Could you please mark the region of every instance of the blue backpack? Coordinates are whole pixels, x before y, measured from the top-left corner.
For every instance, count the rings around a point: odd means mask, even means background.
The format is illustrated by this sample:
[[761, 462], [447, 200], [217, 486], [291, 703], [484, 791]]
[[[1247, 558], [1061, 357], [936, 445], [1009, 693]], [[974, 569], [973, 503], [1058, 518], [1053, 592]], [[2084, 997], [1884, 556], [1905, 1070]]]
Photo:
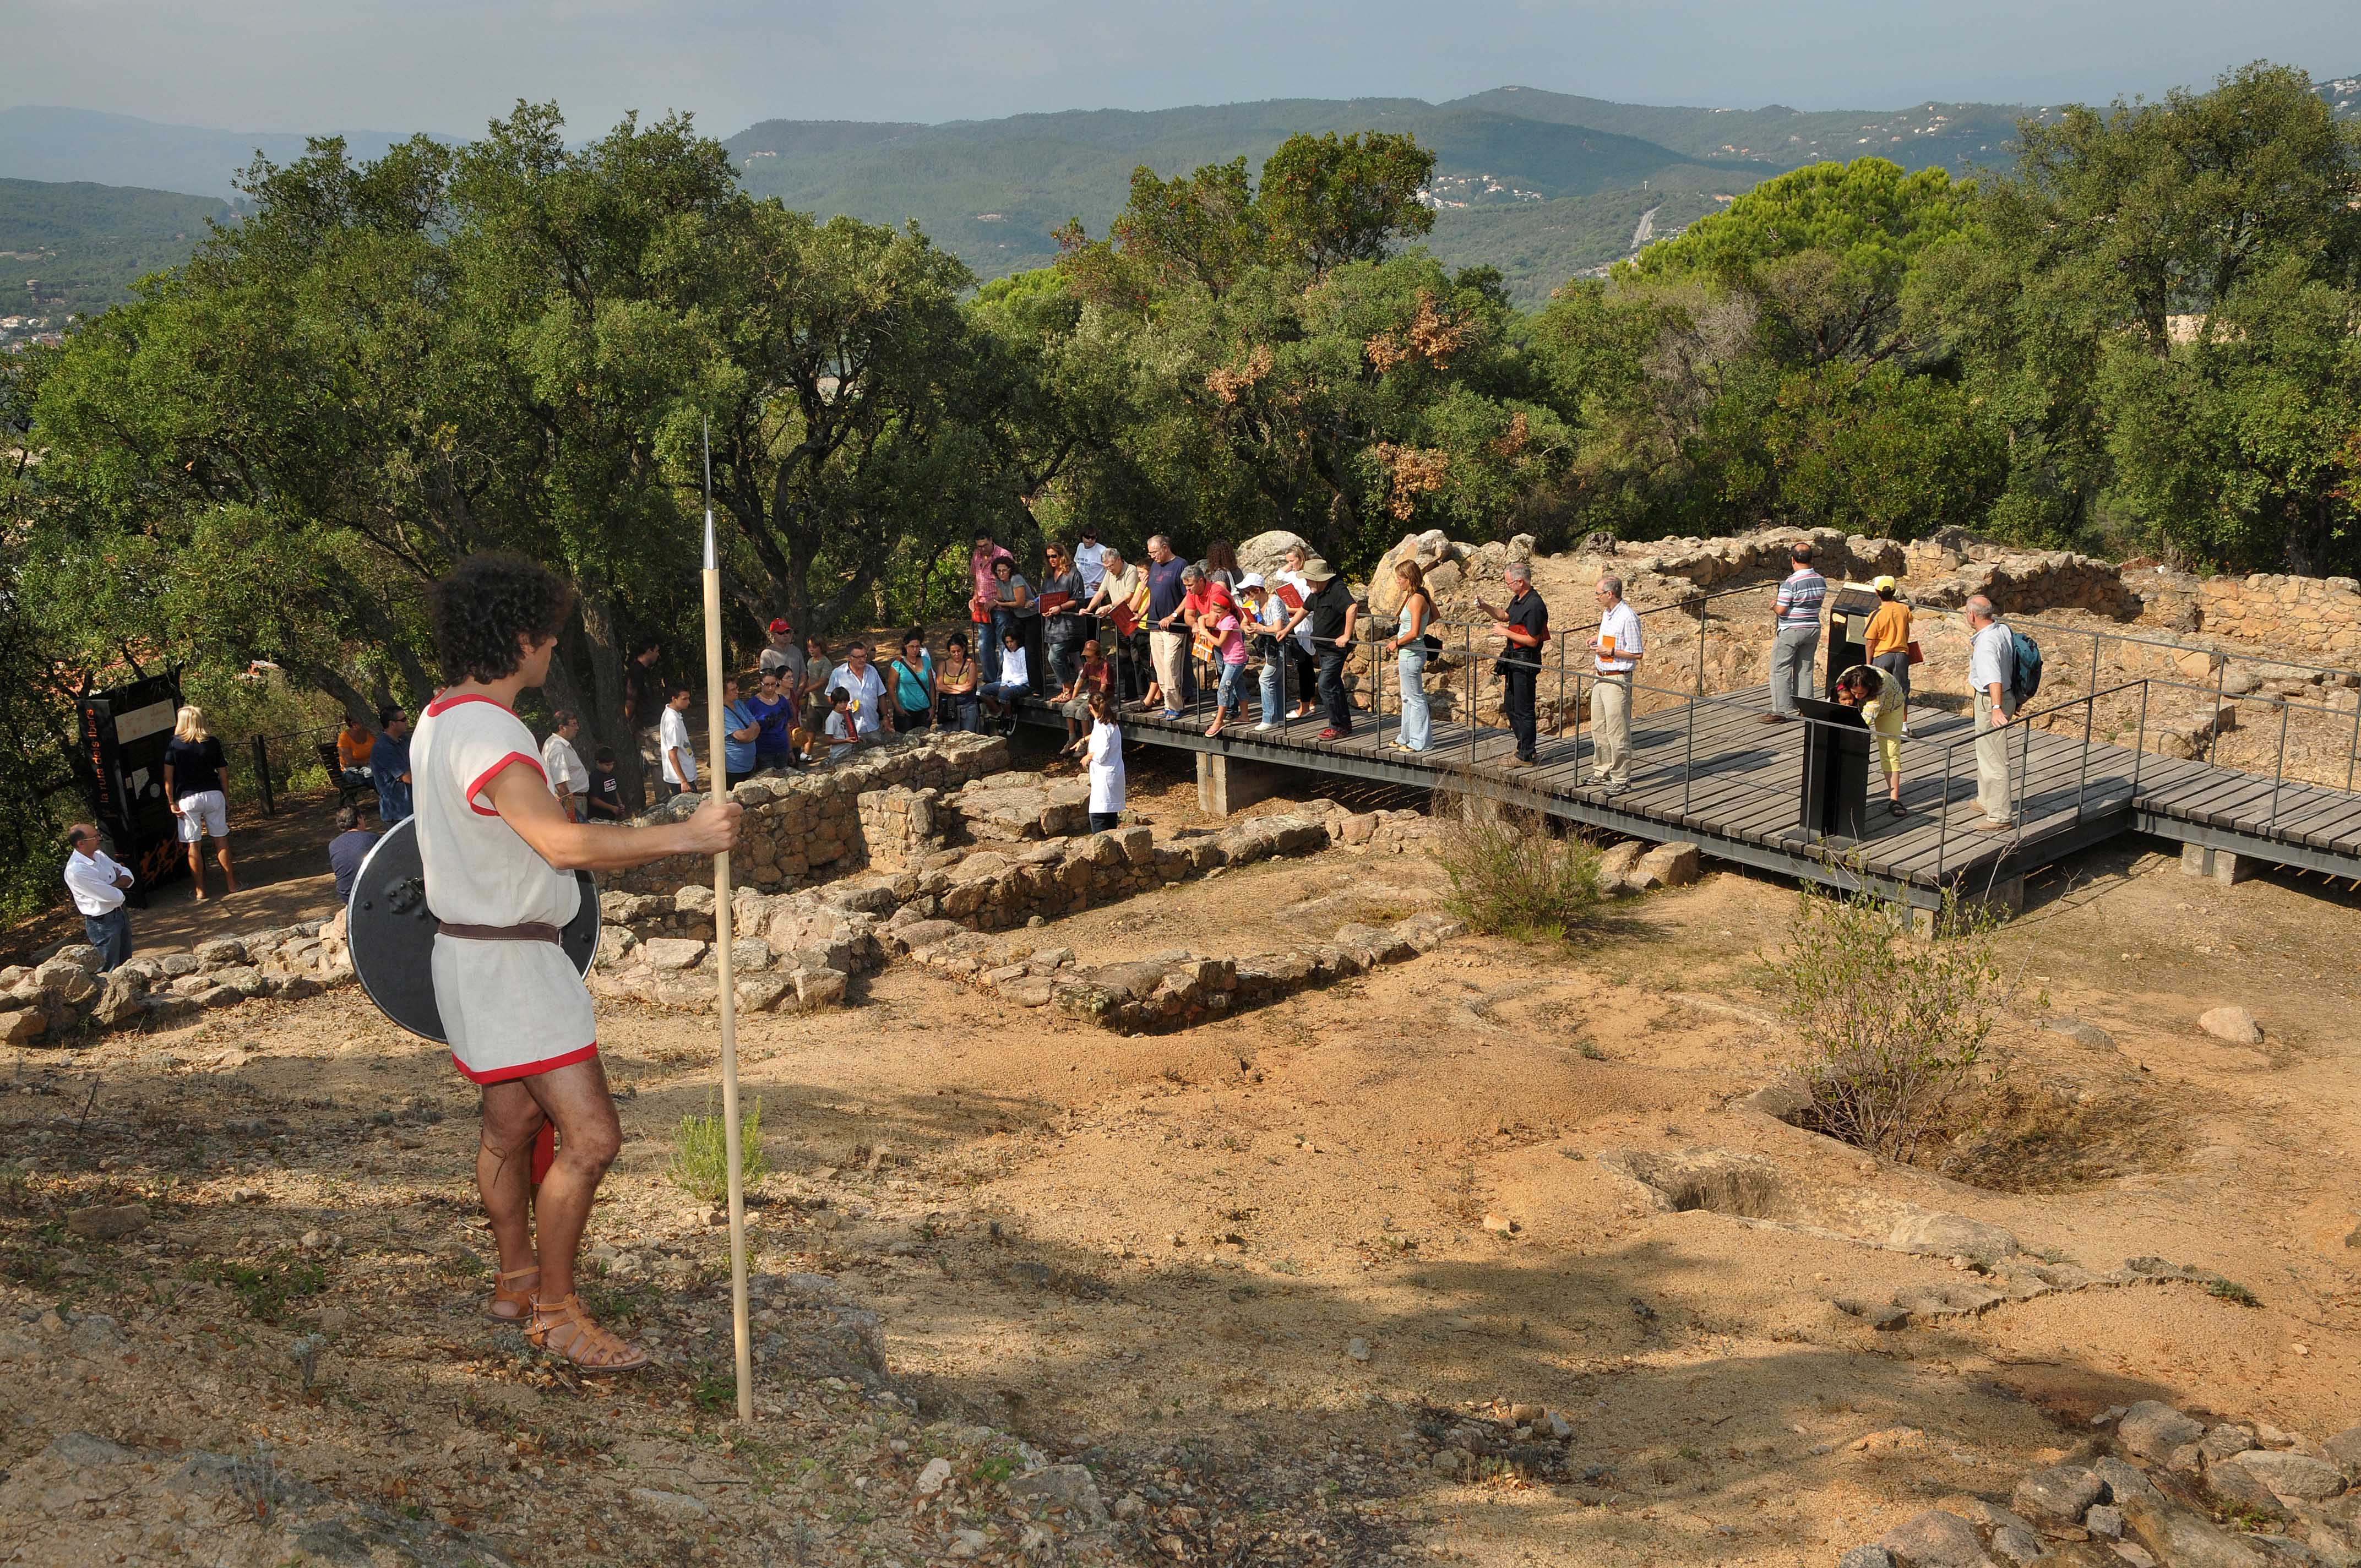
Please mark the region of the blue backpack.
[[2015, 702], [2020, 707], [2032, 699], [2038, 690], [2042, 674], [2042, 654], [2038, 644], [2030, 638], [2010, 628], [2013, 663], [2011, 690]]

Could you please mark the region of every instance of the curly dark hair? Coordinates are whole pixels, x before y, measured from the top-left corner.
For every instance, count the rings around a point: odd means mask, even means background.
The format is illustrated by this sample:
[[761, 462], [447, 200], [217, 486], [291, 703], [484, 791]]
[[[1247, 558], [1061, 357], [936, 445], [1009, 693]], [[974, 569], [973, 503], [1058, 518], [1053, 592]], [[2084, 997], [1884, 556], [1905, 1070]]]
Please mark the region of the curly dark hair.
[[432, 592], [432, 619], [438, 655], [446, 679], [494, 682], [514, 674], [521, 660], [520, 636], [536, 641], [559, 634], [574, 606], [574, 591], [564, 580], [542, 565], [510, 554], [477, 554], [462, 559]]

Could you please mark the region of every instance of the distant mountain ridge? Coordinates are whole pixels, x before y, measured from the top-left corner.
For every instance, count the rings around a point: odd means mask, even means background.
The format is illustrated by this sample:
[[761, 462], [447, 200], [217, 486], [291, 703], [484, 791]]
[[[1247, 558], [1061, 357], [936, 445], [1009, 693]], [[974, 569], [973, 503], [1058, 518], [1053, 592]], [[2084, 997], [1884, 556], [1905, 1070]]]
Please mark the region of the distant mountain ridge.
[[[1506, 86], [1437, 104], [1415, 98], [1291, 99], [1148, 111], [1072, 110], [945, 123], [763, 120], [723, 140], [749, 189], [797, 208], [897, 225], [911, 220], [986, 280], [1045, 264], [1055, 257], [1054, 230], [1071, 217], [1101, 235], [1124, 203], [1132, 170], [1143, 163], [1168, 176], [1244, 155], [1252, 168], [1295, 132], [1409, 131], [1438, 154], [1428, 197], [1438, 216], [1429, 245], [1447, 266], [1499, 266], [1517, 299], [1531, 304], [1573, 276], [1627, 255], [1640, 236], [1662, 240], [1773, 174], [1812, 162], [1881, 155], [1911, 169], [1942, 167], [1957, 177], [2008, 163], [2017, 120], [2052, 108], [1933, 101], [1894, 111], [1803, 111], [1776, 105], [1747, 110], [1631, 104], [1523, 86]], [[222, 198], [258, 152], [281, 163], [302, 155], [304, 137], [168, 126], [91, 110], [0, 109], [0, 181], [71, 181]], [[2361, 117], [2361, 75], [2323, 80], [2317, 91], [2341, 118]], [[373, 159], [403, 137], [386, 132], [343, 132], [355, 158]], [[71, 246], [105, 243], [102, 226], [50, 251], [53, 274], [72, 264]], [[121, 257], [97, 260], [92, 280], [122, 272]], [[140, 256], [155, 256], [155, 232], [142, 231]]]

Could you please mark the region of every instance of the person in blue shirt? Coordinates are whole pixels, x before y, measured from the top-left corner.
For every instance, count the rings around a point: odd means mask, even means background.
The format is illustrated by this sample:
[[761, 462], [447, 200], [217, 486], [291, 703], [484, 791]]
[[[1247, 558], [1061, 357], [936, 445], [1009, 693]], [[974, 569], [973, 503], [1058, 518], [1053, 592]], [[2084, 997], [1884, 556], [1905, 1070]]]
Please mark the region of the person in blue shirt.
[[354, 881], [378, 839], [378, 834], [359, 827], [359, 807], [346, 805], [339, 809], [335, 819], [340, 831], [328, 846], [328, 857], [334, 874], [336, 897], [339, 905], [349, 902]]
[[757, 742], [762, 728], [759, 718], [741, 697], [738, 679], [731, 677], [725, 680], [723, 689], [723, 753], [725, 790], [752, 776], [758, 768]]
[[754, 740], [756, 771], [800, 765], [792, 737], [798, 715], [795, 697], [781, 669], [762, 672], [755, 695], [745, 702], [746, 709], [756, 720], [760, 729]]
[[370, 751], [369, 772], [378, 794], [381, 823], [389, 828], [412, 816], [412, 808], [409, 724], [406, 713], [398, 706], [389, 705], [379, 709], [380, 735]]

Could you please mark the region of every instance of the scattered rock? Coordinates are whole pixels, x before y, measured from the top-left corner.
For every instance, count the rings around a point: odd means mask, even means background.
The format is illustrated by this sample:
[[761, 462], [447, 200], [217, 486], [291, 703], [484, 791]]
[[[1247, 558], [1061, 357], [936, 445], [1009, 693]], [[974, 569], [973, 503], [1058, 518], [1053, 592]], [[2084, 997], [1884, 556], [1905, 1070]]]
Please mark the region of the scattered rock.
[[1896, 1568], [1894, 1557], [1884, 1547], [1874, 1544], [1863, 1544], [1848, 1550], [1838, 1559], [1838, 1568]]
[[2199, 1026], [2206, 1033], [2227, 1042], [2244, 1046], [2257, 1046], [2263, 1043], [2264, 1034], [2258, 1023], [2246, 1008], [2235, 1006], [2212, 1008], [2198, 1018]]
[[1937, 1255], [1965, 1256], [1993, 1262], [2019, 1252], [2018, 1240], [2007, 1230], [1949, 1212], [1913, 1211], [1894, 1224], [1885, 1245], [1897, 1250]]
[[2328, 1439], [2323, 1446], [2331, 1461], [2340, 1465], [2348, 1475], [2361, 1475], [2361, 1425], [2356, 1425]]
[[[2263, 1568], [2264, 1557], [2217, 1525], [2169, 1502], [2136, 1495], [2118, 1501], [2128, 1531], [2150, 1552], [2173, 1568]], [[2184, 1421], [2178, 1412], [2158, 1406]]]
[[2091, 1468], [2108, 1487], [2112, 1502], [2119, 1508], [2127, 1497], [2141, 1496], [2156, 1500], [2161, 1500], [2161, 1495], [2143, 1471], [2122, 1459], [2110, 1455], [2094, 1461]]
[[1358, 1363], [1365, 1363], [1370, 1360], [1372, 1354], [1370, 1345], [1365, 1338], [1356, 1336], [1348, 1340], [1345, 1352], [1347, 1357]]
[[2018, 1483], [2012, 1495], [2012, 1506], [2019, 1513], [2038, 1524], [2078, 1525], [2086, 1510], [2105, 1494], [2105, 1486], [2095, 1473], [2081, 1466], [2059, 1464], [2035, 1471]]
[[2125, 1519], [2122, 1511], [2113, 1505], [2095, 1505], [2085, 1513], [2082, 1527], [2094, 1536], [2110, 1541], [2117, 1540], [2122, 1536], [2125, 1527]]
[[2257, 1473], [2239, 1464], [2226, 1461], [2210, 1465], [2204, 1475], [2206, 1492], [2225, 1507], [2242, 1509], [2265, 1519], [2282, 1521], [2288, 1515], [2274, 1493]]
[[1653, 875], [1664, 887], [1676, 887], [1695, 883], [1702, 874], [1701, 847], [1694, 842], [1674, 841], [1657, 845], [1640, 857], [1631, 873], [1636, 876]]
[[76, 1467], [92, 1467], [128, 1463], [140, 1457], [133, 1451], [85, 1431], [74, 1431], [62, 1434], [51, 1442], [47, 1450], [48, 1453], [64, 1463]]
[[953, 1466], [947, 1458], [939, 1456], [929, 1460], [919, 1473], [914, 1484], [914, 1491], [921, 1497], [931, 1497], [940, 1490], [950, 1479]]
[[2257, 1476], [2270, 1491], [2282, 1497], [2312, 1501], [2335, 1497], [2345, 1489], [2345, 1480], [2338, 1467], [2299, 1453], [2268, 1451], [2257, 1448], [2236, 1454], [2217, 1468], [2241, 1467]]
[[1064, 1507], [1071, 1521], [1091, 1529], [1104, 1527], [1111, 1519], [1093, 1475], [1085, 1466], [1076, 1464], [1053, 1464], [1005, 1483], [1009, 1496], [1021, 1505]]
[[65, 1222], [68, 1233], [82, 1237], [112, 1240], [135, 1234], [148, 1224], [149, 1212], [140, 1203], [87, 1208], [70, 1212]]
[[123, 1340], [114, 1318], [99, 1314], [90, 1314], [75, 1319], [68, 1336], [68, 1343], [73, 1351], [85, 1354], [101, 1354], [119, 1347]]
[[681, 1493], [648, 1487], [634, 1487], [629, 1492], [631, 1499], [667, 1519], [685, 1521], [701, 1519], [709, 1516], [710, 1511], [707, 1505], [696, 1497]]
[[2081, 1044], [2101, 1048], [2114, 1048], [2116, 1044], [2114, 1037], [2105, 1030], [2083, 1021], [2070, 1017], [2058, 1016], [2044, 1020], [2040, 1027], [2072, 1039]]
[[2117, 1438], [2133, 1454], [2159, 1463], [2168, 1462], [2177, 1448], [2196, 1443], [2205, 1433], [2202, 1424], [2160, 1401], [2142, 1400], [2129, 1407], [2117, 1424]]
[[1985, 1568], [1987, 1559], [1975, 1530], [1964, 1518], [1940, 1510], [1929, 1509], [1922, 1512], [1885, 1533], [1876, 1543], [1906, 1568]]
[[2223, 1460], [2260, 1446], [2255, 1436], [2246, 1429], [2222, 1422], [2209, 1429], [2199, 1443], [2201, 1453], [2208, 1462]]

